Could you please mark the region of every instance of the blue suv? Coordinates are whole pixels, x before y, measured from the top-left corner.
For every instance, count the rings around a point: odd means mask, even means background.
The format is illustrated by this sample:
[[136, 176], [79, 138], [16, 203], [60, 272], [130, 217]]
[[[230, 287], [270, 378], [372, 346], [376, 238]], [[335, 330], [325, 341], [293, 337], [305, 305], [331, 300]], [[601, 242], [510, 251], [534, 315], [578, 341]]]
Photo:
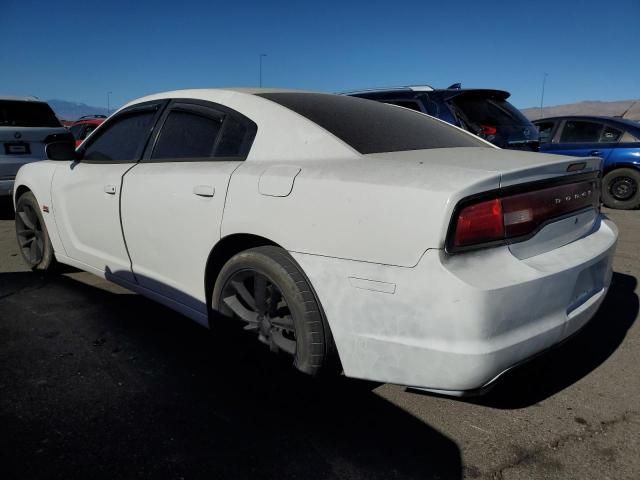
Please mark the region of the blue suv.
[[538, 132], [534, 125], [517, 109], [506, 100], [511, 94], [503, 90], [483, 89], [462, 89], [459, 83], [444, 89], [435, 89], [429, 86], [413, 86], [366, 90], [342, 93], [346, 95], [369, 99], [409, 108], [435, 117], [469, 131], [502, 148], [537, 151], [539, 144]]
[[599, 156], [603, 158], [602, 200], [607, 207], [621, 209], [632, 209], [640, 207], [640, 124], [627, 119], [593, 116], [564, 116], [560, 117], [545, 118], [534, 121], [540, 132], [540, 152], [577, 156]]

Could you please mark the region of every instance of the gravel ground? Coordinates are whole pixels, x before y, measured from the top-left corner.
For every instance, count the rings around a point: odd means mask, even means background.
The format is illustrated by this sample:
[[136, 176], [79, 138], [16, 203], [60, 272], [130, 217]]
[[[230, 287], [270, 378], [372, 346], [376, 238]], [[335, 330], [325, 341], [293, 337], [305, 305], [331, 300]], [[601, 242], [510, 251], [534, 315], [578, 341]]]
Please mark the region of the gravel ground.
[[417, 394], [400, 387], [344, 379], [310, 381], [295, 372], [257, 343], [233, 331], [211, 333], [172, 311], [89, 274], [70, 270], [56, 277], [46, 277], [26, 270], [17, 252], [10, 207], [0, 205], [0, 479], [145, 478], [402, 479], [406, 478], [567, 479], [640, 479], [640, 330], [638, 326], [640, 259], [640, 211], [607, 211], [621, 229], [612, 288], [598, 315], [583, 331], [564, 345], [507, 374], [491, 394], [472, 401]]

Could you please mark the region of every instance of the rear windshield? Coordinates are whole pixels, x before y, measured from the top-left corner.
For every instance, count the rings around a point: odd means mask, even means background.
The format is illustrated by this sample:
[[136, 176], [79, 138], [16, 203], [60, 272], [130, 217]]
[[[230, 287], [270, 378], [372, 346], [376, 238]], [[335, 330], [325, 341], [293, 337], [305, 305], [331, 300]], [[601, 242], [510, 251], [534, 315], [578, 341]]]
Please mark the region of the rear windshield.
[[0, 100], [0, 126], [21, 127], [62, 127], [49, 105], [43, 102], [18, 101], [10, 100]]
[[266, 93], [258, 95], [277, 103], [309, 119], [345, 142], [361, 154], [455, 147], [488, 147], [484, 142], [447, 124], [420, 113], [375, 101], [352, 97], [327, 94], [305, 93]]
[[503, 99], [492, 97], [472, 95], [461, 95], [453, 98], [452, 103], [460, 120], [480, 126], [517, 125], [519, 126], [530, 125], [529, 121], [523, 114], [507, 101]]

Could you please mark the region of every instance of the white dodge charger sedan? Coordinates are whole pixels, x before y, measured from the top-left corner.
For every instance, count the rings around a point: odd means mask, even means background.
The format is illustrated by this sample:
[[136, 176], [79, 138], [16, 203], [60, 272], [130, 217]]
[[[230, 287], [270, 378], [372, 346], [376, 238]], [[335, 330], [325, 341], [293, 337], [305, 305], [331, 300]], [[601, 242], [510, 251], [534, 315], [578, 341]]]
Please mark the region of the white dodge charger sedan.
[[96, 130], [75, 152], [62, 142], [48, 146], [49, 160], [24, 166], [17, 175], [14, 194], [17, 236], [25, 261], [34, 269], [49, 270], [58, 262], [86, 270], [167, 305], [206, 327], [231, 319], [273, 350], [291, 356], [296, 369], [311, 375], [339, 367], [347, 376], [400, 384], [453, 395], [480, 392], [505, 371], [572, 335], [592, 318], [606, 294], [611, 278], [611, 263], [617, 237], [616, 226], [599, 212], [600, 158], [573, 158], [502, 150], [437, 119], [407, 109], [357, 98], [295, 90], [180, 90], [141, 98], [123, 107]]

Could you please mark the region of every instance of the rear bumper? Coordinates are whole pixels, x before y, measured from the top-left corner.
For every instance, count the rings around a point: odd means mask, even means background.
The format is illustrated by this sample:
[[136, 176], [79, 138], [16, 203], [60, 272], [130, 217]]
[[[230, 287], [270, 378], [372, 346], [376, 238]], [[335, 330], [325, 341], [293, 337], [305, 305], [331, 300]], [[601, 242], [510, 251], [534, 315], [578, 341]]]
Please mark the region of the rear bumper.
[[428, 250], [415, 268], [406, 268], [378, 265], [292, 253], [309, 277], [319, 296], [331, 327], [346, 375], [359, 378], [400, 384], [450, 395], [459, 395], [485, 387], [508, 369], [559, 343], [582, 327], [593, 317], [605, 296], [611, 280], [611, 266], [618, 231], [612, 222], [602, 218], [597, 221], [592, 233], [567, 245], [525, 260], [517, 259], [506, 246], [449, 257], [440, 250]]
[[0, 197], [12, 196], [14, 185], [14, 180], [16, 179], [11, 178], [13, 179], [0, 179]]

